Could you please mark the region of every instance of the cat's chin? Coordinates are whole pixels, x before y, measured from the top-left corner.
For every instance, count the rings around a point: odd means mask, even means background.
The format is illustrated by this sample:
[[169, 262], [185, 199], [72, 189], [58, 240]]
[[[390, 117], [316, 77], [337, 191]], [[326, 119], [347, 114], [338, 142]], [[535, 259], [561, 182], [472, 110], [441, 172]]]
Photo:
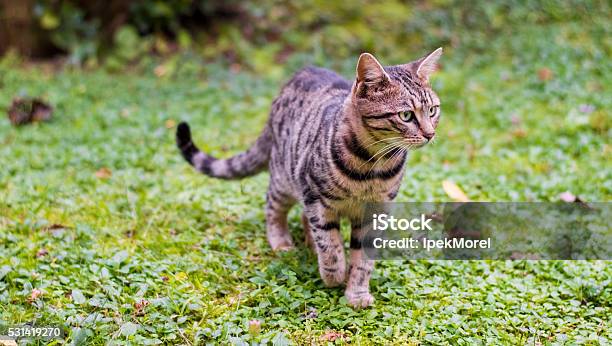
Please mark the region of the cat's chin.
[[423, 141], [425, 142], [419, 143], [411, 144], [410, 150], [416, 150], [421, 148], [425, 146], [430, 142], [426, 141]]

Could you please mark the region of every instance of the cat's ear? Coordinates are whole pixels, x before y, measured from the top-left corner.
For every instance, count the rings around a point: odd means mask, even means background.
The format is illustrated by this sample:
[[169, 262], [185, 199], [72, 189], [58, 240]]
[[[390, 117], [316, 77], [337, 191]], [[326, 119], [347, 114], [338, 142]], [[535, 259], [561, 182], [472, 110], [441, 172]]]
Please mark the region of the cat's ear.
[[437, 63], [442, 54], [443, 50], [441, 47], [425, 56], [410, 64], [415, 74], [424, 81], [428, 82], [430, 75], [438, 70], [438, 65]]
[[389, 79], [389, 77], [382, 66], [377, 60], [374, 56], [368, 53], [362, 53], [359, 58], [357, 65], [356, 73], [357, 77], [357, 83], [363, 82], [367, 85], [372, 85], [380, 83]]

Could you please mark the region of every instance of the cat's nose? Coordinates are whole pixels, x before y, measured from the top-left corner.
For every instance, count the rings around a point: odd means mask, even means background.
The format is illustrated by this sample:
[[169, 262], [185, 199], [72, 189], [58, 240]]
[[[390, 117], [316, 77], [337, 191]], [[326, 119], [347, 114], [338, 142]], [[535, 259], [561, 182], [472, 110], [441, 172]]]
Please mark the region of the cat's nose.
[[423, 135], [428, 141], [432, 139], [433, 138], [435, 134], [433, 133], [423, 133]]

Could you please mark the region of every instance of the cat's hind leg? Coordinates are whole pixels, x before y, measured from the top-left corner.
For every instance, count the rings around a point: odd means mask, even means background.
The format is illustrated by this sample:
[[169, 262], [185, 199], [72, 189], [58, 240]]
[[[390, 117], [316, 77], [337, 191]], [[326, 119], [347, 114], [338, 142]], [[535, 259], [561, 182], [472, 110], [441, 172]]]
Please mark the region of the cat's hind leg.
[[295, 201], [291, 196], [285, 193], [276, 185], [271, 181], [266, 197], [266, 207], [265, 211], [266, 217], [266, 229], [268, 242], [274, 251], [284, 251], [293, 249], [294, 247], [291, 235], [288, 228], [287, 219], [288, 210], [294, 205]]
[[305, 245], [309, 247], [312, 251], [316, 252], [316, 248], [315, 247], [311, 229], [309, 224], [308, 219], [305, 213], [302, 213], [302, 218], [301, 218], [304, 234], [304, 239]]

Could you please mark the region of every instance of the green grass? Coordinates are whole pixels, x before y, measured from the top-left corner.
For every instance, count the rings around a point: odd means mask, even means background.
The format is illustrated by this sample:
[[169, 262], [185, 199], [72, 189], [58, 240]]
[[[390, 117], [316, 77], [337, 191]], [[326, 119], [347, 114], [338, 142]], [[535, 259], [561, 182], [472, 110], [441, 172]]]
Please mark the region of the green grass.
[[[15, 95], [42, 95], [56, 107], [53, 121], [13, 129], [5, 119], [0, 123], [0, 321], [9, 324], [31, 322], [65, 325], [68, 341], [76, 344], [215, 343], [324, 343], [334, 332], [341, 336], [334, 342], [417, 344], [609, 344], [612, 293], [610, 261], [435, 261], [379, 262], [371, 283], [376, 306], [356, 312], [347, 306], [342, 290], [324, 288], [317, 271], [315, 256], [302, 247], [290, 253], [274, 254], [265, 240], [263, 206], [268, 174], [237, 182], [222, 182], [198, 175], [183, 161], [174, 146], [174, 122], [188, 120], [202, 149], [223, 157], [243, 150], [256, 138], [265, 121], [271, 100], [289, 73], [258, 76], [244, 72], [235, 74], [218, 65], [203, 66], [191, 57], [178, 57], [171, 76], [158, 78], [148, 64], [124, 74], [77, 70], [49, 71], [37, 66], [24, 66], [7, 57], [0, 64], [0, 106], [7, 107]], [[587, 201], [610, 201], [612, 194], [612, 178], [610, 133], [612, 98], [611, 32], [605, 18], [594, 17], [590, 26], [568, 23], [518, 29], [491, 41], [488, 49], [459, 54], [448, 48], [443, 70], [433, 80], [442, 101], [443, 116], [436, 143], [410, 155], [407, 172], [398, 201], [446, 201], [441, 181], [454, 180], [473, 201], [554, 201], [566, 190]], [[302, 239], [297, 208], [291, 214], [290, 225], [296, 239]], [[354, 61], [330, 62], [349, 76]], [[543, 82], [537, 73], [544, 68], [552, 70], [552, 79]], [[103, 167], [113, 173], [105, 179], [95, 175]], [[30, 302], [33, 289], [41, 290], [43, 295]], [[259, 330], [248, 323], [254, 319], [262, 323]], [[406, 51], [407, 60], [423, 53]]]

